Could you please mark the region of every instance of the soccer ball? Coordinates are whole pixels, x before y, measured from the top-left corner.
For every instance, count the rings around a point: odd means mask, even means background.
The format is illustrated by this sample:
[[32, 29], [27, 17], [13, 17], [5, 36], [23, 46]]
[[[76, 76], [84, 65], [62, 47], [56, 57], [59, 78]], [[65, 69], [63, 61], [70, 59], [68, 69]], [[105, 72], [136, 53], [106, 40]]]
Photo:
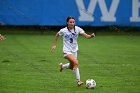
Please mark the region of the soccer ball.
[[86, 80], [86, 85], [85, 85], [87, 89], [91, 89], [95, 88], [96, 84], [96, 83], [93, 79], [90, 79]]

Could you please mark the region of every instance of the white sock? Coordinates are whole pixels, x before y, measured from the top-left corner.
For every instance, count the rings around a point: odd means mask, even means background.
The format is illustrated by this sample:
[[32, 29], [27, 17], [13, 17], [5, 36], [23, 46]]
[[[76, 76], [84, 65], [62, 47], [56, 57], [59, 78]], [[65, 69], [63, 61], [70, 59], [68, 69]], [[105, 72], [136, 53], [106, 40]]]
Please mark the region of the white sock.
[[66, 63], [68, 64], [63, 64], [62, 67], [64, 69], [68, 69], [70, 64], [71, 63]]
[[77, 81], [77, 82], [80, 81], [80, 77], [79, 68], [74, 68], [76, 69], [73, 69], [74, 74]]

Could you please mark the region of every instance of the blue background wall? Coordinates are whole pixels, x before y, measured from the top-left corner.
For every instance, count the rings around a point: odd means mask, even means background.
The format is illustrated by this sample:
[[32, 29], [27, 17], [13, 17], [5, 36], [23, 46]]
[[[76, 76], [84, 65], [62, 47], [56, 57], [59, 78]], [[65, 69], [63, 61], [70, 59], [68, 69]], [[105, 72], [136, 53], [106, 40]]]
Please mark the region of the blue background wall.
[[[87, 12], [92, 1], [93, 2], [95, 3], [96, 0], [0, 0], [0, 22], [2, 22], [8, 25], [36, 25], [55, 26], [60, 26], [65, 25], [66, 21], [65, 23], [66, 17], [71, 15], [75, 17], [76, 21], [76, 25], [83, 26], [108, 26], [112, 25], [123, 26], [140, 26], [140, 6], [138, 6], [138, 4], [140, 5], [140, 0], [97, 0], [97, 2], [95, 6], [95, 10], [93, 11]], [[104, 11], [105, 10], [101, 9], [102, 3], [98, 2], [100, 1], [104, 1], [108, 11], [109, 12], [114, 1], [118, 1], [118, 6], [117, 4], [116, 10], [114, 16], [116, 20], [115, 21], [103, 20], [100, 18], [108, 14], [103, 15], [102, 11]], [[86, 20], [89, 19], [85, 17], [85, 19], [81, 20], [80, 19], [81, 14], [80, 11], [94, 18], [94, 20], [89, 20], [91, 21]], [[134, 7], [136, 7], [135, 11], [138, 13], [137, 20], [133, 21], [131, 19], [132, 16], [134, 16]], [[80, 3], [84, 4], [84, 8], [82, 8]], [[92, 7], [91, 5], [91, 10], [92, 10], [94, 6]], [[80, 6], [78, 5], [79, 3], [80, 5]], [[100, 5], [101, 3], [101, 7]]]

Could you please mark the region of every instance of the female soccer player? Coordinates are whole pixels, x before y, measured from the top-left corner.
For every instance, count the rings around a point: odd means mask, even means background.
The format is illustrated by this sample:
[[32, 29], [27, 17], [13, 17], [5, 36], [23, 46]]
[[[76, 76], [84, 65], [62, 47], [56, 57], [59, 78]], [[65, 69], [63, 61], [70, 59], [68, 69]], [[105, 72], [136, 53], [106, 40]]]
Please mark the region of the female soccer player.
[[63, 50], [64, 58], [65, 58], [70, 62], [66, 64], [59, 63], [61, 64], [59, 64], [60, 72], [63, 72], [61, 71], [65, 69], [69, 69], [73, 70], [75, 77], [76, 77], [77, 85], [80, 86], [84, 84], [85, 83], [80, 80], [80, 75], [78, 65], [77, 54], [78, 48], [77, 39], [79, 34], [80, 34], [84, 37], [86, 38], [90, 38], [95, 37], [95, 34], [93, 33], [90, 35], [85, 33], [85, 31], [81, 28], [77, 26], [75, 26], [75, 21], [74, 17], [70, 16], [66, 19], [66, 27], [61, 29], [58, 33], [57, 31], [54, 41], [54, 42], [52, 46], [52, 51], [56, 49], [56, 44], [59, 36], [63, 37]]
[[4, 38], [0, 33], [0, 41], [3, 40], [4, 40]]

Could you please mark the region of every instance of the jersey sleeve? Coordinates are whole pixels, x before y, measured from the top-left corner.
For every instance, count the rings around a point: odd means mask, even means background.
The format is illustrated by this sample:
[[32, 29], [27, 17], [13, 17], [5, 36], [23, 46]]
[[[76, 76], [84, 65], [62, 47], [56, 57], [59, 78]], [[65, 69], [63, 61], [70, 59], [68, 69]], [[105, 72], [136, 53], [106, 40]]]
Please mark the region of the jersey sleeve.
[[58, 32], [59, 34], [59, 36], [63, 36], [64, 34], [62, 29]]
[[77, 27], [79, 34], [82, 34], [86, 32], [82, 29], [83, 28]]

